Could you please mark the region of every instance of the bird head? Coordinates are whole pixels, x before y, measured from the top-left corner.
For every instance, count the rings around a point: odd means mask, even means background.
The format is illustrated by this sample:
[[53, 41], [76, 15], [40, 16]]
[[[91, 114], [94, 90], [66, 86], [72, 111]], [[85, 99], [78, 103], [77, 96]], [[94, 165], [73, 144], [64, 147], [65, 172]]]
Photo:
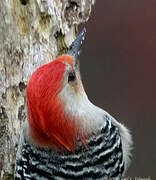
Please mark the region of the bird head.
[[30, 135], [32, 139], [37, 145], [42, 146], [46, 146], [51, 147], [57, 149], [65, 149], [69, 151], [74, 151], [79, 140], [85, 145], [85, 140], [86, 132], [82, 130], [83, 128], [81, 118], [78, 112], [79, 106], [81, 106], [84, 99], [87, 99], [81, 80], [78, 62], [78, 58], [80, 50], [85, 33], [85, 28], [77, 37], [75, 41], [73, 42], [66, 55], [59, 56], [53, 61], [38, 68], [33, 74], [30, 79], [28, 83], [27, 90], [27, 104], [29, 128]]

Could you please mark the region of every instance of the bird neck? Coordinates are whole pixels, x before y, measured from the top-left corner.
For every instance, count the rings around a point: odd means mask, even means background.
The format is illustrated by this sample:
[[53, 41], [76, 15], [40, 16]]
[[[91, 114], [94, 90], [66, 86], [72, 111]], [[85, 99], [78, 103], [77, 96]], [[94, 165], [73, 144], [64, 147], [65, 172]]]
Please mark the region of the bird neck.
[[72, 116], [71, 116], [64, 111], [60, 101], [57, 99], [55, 99], [55, 104], [53, 101], [53, 107], [49, 109], [48, 107], [43, 107], [42, 109], [42, 113], [40, 110], [40, 115], [38, 112], [34, 112], [33, 109], [29, 109], [29, 102], [27, 102], [28, 106], [28, 114], [29, 120], [30, 134], [34, 143], [42, 147], [46, 147], [45, 146], [53, 148], [57, 150], [66, 150], [74, 152], [76, 147], [79, 140], [81, 140], [84, 145], [85, 143], [85, 136], [82, 132], [81, 129], [81, 125], [76, 117]]

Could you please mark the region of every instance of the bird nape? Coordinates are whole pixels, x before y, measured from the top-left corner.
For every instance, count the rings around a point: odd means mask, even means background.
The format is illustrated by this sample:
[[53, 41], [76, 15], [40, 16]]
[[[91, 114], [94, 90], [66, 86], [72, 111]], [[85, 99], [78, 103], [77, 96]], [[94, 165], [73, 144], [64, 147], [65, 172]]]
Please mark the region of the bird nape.
[[85, 180], [110, 179], [112, 178], [119, 179], [123, 178], [130, 163], [131, 149], [132, 143], [131, 136], [127, 128], [116, 120], [109, 114], [107, 112], [91, 103], [88, 98], [82, 84], [79, 68], [79, 59], [78, 61], [79, 54], [85, 34], [85, 29], [77, 36], [77, 37], [67, 52], [67, 54], [60, 56], [51, 62], [40, 67], [33, 73], [28, 83], [26, 93], [28, 118], [24, 123], [20, 138], [16, 159], [15, 174], [15, 180], [74, 180], [72, 179]]

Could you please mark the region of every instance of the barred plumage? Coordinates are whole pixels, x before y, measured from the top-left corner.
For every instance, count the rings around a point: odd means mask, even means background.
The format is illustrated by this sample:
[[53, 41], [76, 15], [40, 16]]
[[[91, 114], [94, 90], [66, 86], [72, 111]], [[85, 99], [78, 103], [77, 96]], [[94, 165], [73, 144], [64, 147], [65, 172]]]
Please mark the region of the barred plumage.
[[77, 148], [74, 154], [71, 152], [66, 152], [62, 153], [60, 152], [56, 152], [51, 149], [45, 149], [34, 146], [36, 145], [31, 144], [25, 139], [23, 146], [21, 150], [21, 157], [17, 161], [16, 169], [15, 174], [15, 180], [25, 180], [27, 179], [36, 180], [40, 179], [45, 180], [52, 179], [57, 180], [66, 179], [70, 180], [75, 179], [81, 180], [102, 179], [106, 179], [116, 177], [119, 179], [123, 177], [124, 171], [124, 167], [122, 147], [121, 139], [118, 128], [116, 126], [106, 114], [104, 118], [106, 121], [105, 126], [101, 127], [97, 134], [87, 140], [87, 146], [86, 148], [80, 144]]

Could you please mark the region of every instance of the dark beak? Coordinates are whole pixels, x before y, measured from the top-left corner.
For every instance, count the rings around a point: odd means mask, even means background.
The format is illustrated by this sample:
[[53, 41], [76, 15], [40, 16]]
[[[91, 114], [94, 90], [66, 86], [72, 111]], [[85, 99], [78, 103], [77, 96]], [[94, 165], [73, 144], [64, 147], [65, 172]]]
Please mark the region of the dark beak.
[[78, 64], [78, 60], [80, 53], [83, 41], [84, 41], [86, 30], [84, 27], [83, 30], [81, 32], [76, 38], [69, 48], [67, 52], [67, 54], [68, 54], [74, 57], [75, 61], [75, 66], [78, 66], [79, 62]]

